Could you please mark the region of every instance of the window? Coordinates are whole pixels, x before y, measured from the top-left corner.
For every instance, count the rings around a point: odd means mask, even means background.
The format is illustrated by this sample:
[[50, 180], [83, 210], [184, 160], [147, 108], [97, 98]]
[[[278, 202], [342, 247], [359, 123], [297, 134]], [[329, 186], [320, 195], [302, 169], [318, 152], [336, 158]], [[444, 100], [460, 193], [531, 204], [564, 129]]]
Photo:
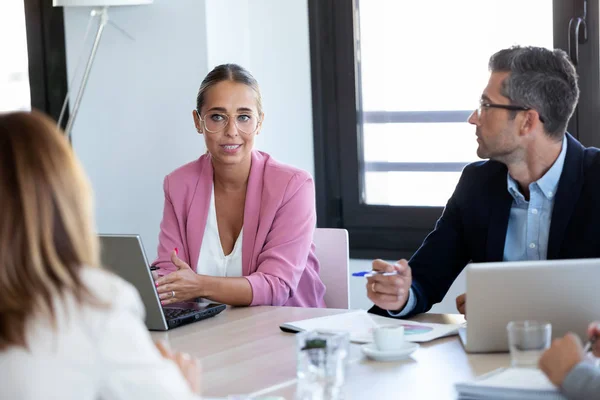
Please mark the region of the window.
[[22, 1], [15, 1], [11, 0], [0, 3], [0, 47], [3, 53], [0, 65], [0, 93], [4, 93], [0, 99], [0, 112], [5, 112], [19, 110], [30, 110], [30, 93], [28, 73], [28, 61], [27, 44], [24, 7]]
[[[417, 2], [378, 0], [357, 1], [358, 29], [357, 46], [359, 119], [363, 145], [359, 158], [364, 178], [361, 200], [367, 204], [380, 204], [402, 206], [444, 206], [459, 179], [462, 168], [468, 163], [476, 160], [474, 130], [466, 121], [477, 104], [488, 77], [487, 60], [497, 49], [523, 43], [552, 48], [552, 3], [546, 0], [503, 0], [482, 2], [478, 0]], [[493, 15], [495, 18], [474, 18], [474, 15]], [[428, 24], [438, 29], [423, 29], [425, 18]], [[514, 29], [506, 29], [506, 21], [510, 21]], [[408, 191], [403, 188], [422, 188]], [[429, 11], [433, 5], [435, 12]]]
[[598, 5], [584, 1], [536, 0], [455, 1], [435, 0], [424, 2], [388, 0], [309, 0], [318, 219], [320, 226], [344, 227], [350, 231], [351, 257], [410, 257], [434, 225], [467, 163], [477, 160], [474, 130], [466, 121], [477, 104], [488, 78], [487, 61], [495, 51], [515, 44], [562, 48], [569, 51], [569, 21], [578, 17], [585, 17], [588, 33], [587, 42], [579, 44], [580, 105], [568, 129], [586, 145], [599, 145], [600, 139], [595, 131], [600, 118], [594, 111], [600, 103], [598, 92]]

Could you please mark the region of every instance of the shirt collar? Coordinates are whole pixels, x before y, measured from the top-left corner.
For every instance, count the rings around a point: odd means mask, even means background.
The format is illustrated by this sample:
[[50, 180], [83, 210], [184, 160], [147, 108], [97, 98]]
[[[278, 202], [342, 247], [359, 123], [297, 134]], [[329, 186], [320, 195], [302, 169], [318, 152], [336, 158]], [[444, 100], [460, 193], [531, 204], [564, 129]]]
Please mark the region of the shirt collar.
[[[565, 134], [562, 143], [562, 148], [558, 157], [550, 169], [537, 181], [531, 184], [537, 184], [547, 199], [552, 199], [555, 195], [563, 168], [566, 155], [567, 143], [567, 138]], [[518, 183], [507, 172], [507, 188], [512, 197], [516, 200], [525, 200], [519, 189]]]

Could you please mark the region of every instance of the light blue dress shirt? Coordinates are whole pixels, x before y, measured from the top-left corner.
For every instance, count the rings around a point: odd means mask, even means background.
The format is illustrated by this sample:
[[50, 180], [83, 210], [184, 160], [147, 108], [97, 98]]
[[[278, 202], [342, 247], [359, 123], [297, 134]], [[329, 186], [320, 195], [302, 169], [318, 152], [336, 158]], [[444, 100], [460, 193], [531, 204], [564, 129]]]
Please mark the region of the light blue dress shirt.
[[[561, 152], [551, 168], [538, 180], [529, 185], [530, 197], [528, 202], [520, 191], [518, 183], [507, 173], [507, 188], [513, 199], [508, 223], [503, 256], [503, 261], [543, 260], [547, 259], [547, 250], [552, 213], [556, 192], [562, 172], [566, 155], [567, 139], [565, 134], [563, 141]], [[406, 305], [402, 311], [397, 313], [387, 311], [391, 316], [401, 317], [410, 313], [416, 307], [416, 300], [412, 287], [409, 292], [409, 297]]]

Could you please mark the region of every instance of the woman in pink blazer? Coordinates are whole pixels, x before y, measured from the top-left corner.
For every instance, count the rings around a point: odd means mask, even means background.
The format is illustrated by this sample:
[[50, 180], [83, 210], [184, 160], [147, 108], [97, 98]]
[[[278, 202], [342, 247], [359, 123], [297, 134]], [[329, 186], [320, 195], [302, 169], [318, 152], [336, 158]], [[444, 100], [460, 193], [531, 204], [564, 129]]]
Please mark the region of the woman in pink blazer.
[[314, 253], [313, 235], [316, 223], [314, 182], [307, 172], [279, 163], [265, 153], [253, 150], [254, 138], [259, 134], [264, 117], [258, 83], [246, 70], [235, 64], [219, 65], [209, 73], [201, 84], [193, 117], [197, 131], [204, 136], [207, 152], [198, 159], [173, 171], [164, 180], [165, 205], [159, 238], [158, 255], [153, 264], [159, 267], [159, 277], [156, 283], [162, 303], [166, 305], [199, 297], [235, 306], [266, 305], [312, 307], [325, 307], [323, 299], [325, 288], [319, 277], [319, 264]]

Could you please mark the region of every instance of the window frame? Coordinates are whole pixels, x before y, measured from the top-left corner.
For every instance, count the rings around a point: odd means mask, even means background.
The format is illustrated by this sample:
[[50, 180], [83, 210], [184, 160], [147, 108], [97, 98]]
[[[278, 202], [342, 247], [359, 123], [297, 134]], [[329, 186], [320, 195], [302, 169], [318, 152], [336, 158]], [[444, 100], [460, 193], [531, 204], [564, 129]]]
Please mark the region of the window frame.
[[[63, 104], [68, 92], [68, 80], [67, 73], [64, 16], [62, 7], [53, 7], [51, 0], [24, 0], [28, 52], [29, 78], [31, 101], [31, 107], [44, 112], [49, 115], [56, 121], [58, 121]], [[69, 109], [67, 106], [62, 124], [63, 130], [69, 117]]]
[[[390, 259], [409, 258], [432, 230], [444, 207], [367, 205], [361, 202], [362, 185], [360, 181], [362, 142], [362, 126], [359, 93], [360, 84], [359, 65], [356, 55], [359, 34], [357, 4], [358, 0], [308, 0], [311, 63], [316, 194], [318, 227], [347, 228], [350, 239], [350, 254], [352, 258], [383, 258]], [[571, 18], [583, 15], [584, 3], [587, 7], [588, 42], [579, 47], [579, 66], [581, 97], [576, 112], [570, 122], [568, 130], [586, 146], [600, 146], [600, 135], [594, 135], [594, 127], [600, 126], [600, 113], [594, 113], [600, 106], [600, 94], [590, 88], [600, 88], [598, 2], [553, 0], [554, 46], [568, 51], [569, 22]], [[366, 120], [377, 122], [462, 122], [472, 110], [453, 111], [407, 112], [370, 112], [363, 115]], [[415, 167], [414, 163], [368, 163], [365, 167], [370, 170], [403, 171]], [[444, 171], [461, 170], [465, 163], [431, 163], [420, 167], [427, 170]]]

